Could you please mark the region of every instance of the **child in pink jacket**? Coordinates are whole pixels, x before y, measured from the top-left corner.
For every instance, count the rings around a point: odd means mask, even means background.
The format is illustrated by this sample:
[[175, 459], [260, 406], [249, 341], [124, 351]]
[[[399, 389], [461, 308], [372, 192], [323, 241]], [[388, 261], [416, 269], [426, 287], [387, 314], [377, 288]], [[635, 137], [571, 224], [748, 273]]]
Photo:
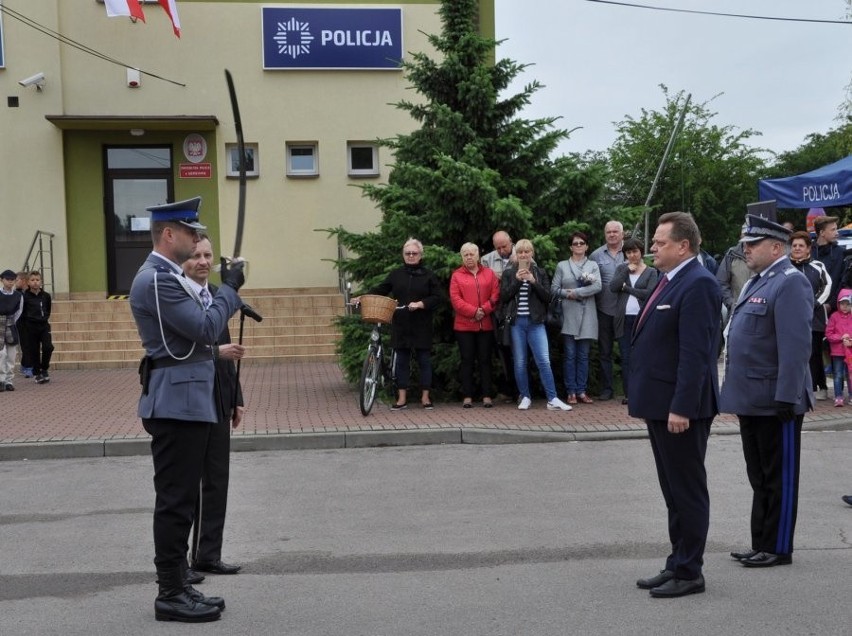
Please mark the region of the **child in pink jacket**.
[[[842, 407], [844, 403], [843, 398], [843, 383], [844, 377], [852, 377], [848, 372], [849, 363], [852, 363], [852, 290], [845, 288], [838, 293], [838, 309], [829, 318], [825, 334], [830, 346], [834, 382], [835, 407]], [[852, 405], [852, 393], [850, 393], [850, 399], [848, 403]]]

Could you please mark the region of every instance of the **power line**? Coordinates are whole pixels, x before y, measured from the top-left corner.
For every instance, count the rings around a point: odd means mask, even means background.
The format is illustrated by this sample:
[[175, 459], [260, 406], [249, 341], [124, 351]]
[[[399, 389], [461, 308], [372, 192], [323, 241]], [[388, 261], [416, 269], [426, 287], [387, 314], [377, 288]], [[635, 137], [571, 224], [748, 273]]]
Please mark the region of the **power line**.
[[[107, 62], [127, 68], [136, 68], [131, 64], [125, 63], [64, 35], [45, 26], [0, 2], [0, 12], [43, 34], [71, 47], [93, 56]], [[182, 87], [186, 87], [186, 84], [149, 72], [139, 69], [139, 72], [150, 77], [171, 83]]]
[[817, 19], [751, 15], [716, 12], [673, 8], [607, 0], [584, 0], [590, 2], [635, 8], [639, 8], [652, 10], [717, 16], [750, 19], [780, 21], [812, 23], [831, 24], [839, 24], [852, 25], [852, 21], [840, 20], [829, 20]]

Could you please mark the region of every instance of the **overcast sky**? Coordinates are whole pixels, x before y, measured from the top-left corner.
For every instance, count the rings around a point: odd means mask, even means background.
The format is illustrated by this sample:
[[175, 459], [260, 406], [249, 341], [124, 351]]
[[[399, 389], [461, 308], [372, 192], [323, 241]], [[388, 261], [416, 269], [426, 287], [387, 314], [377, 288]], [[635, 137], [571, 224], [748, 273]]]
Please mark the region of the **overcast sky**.
[[[693, 94], [693, 102], [704, 102], [722, 92], [708, 107], [718, 114], [713, 123], [754, 129], [764, 134], [751, 142], [778, 152], [797, 148], [809, 132], [825, 132], [839, 124], [835, 118], [852, 75], [852, 26], [758, 20], [677, 13], [602, 4], [585, 0], [496, 0], [496, 38], [508, 40], [498, 48], [498, 56], [533, 65], [520, 78], [513, 92], [534, 79], [545, 85], [524, 113], [525, 117], [561, 116], [560, 127], [568, 130], [581, 125], [560, 148], [561, 153], [608, 149], [616, 137], [613, 123], [627, 115], [638, 116], [641, 108], [657, 111], [665, 102], [658, 84], [665, 83], [673, 94], [680, 90]], [[837, 20], [845, 18], [846, 2], [836, 0], [634, 0], [637, 4], [766, 16]]]

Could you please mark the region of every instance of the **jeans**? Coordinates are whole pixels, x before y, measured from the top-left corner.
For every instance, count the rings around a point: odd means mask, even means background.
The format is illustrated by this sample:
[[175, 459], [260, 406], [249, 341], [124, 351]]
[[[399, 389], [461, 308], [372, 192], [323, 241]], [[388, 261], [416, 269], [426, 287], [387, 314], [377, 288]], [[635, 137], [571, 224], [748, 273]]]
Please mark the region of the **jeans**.
[[600, 371], [600, 391], [601, 395], [612, 395], [613, 391], [612, 385], [613, 371], [612, 357], [614, 340], [614, 317], [598, 310], [598, 339]]
[[[395, 372], [397, 388], [406, 390], [409, 388], [410, 378], [411, 349], [406, 348], [396, 349], [396, 363]], [[415, 349], [416, 356], [420, 373], [420, 386], [421, 390], [430, 390], [432, 381], [432, 369], [430, 353], [429, 349]]]
[[[834, 396], [836, 398], [842, 398], [843, 394], [844, 380], [847, 376], [847, 369], [844, 357], [838, 356], [831, 356], [833, 374]], [[852, 393], [850, 393], [850, 397], [852, 398]]]
[[586, 392], [588, 378], [589, 360], [589, 355], [591, 340], [587, 339], [578, 339], [570, 335], [563, 336], [565, 353], [564, 366], [564, 382], [569, 395], [582, 394]]
[[481, 397], [492, 397], [492, 349], [494, 338], [492, 331], [455, 331], [461, 359], [460, 369], [462, 394], [464, 398], [474, 398], [474, 369], [478, 366], [481, 389]]
[[630, 355], [632, 334], [637, 315], [625, 315], [624, 332], [622, 336], [618, 340], [619, 348], [621, 359], [621, 372], [624, 396], [626, 397], [630, 394], [628, 392]]
[[554, 378], [550, 365], [548, 343], [546, 329], [543, 323], [536, 324], [531, 322], [529, 316], [517, 316], [514, 323], [511, 327], [512, 347], [514, 362], [514, 373], [520, 396], [530, 398], [529, 376], [527, 368], [528, 362], [528, 350], [531, 350], [548, 401], [557, 397]]

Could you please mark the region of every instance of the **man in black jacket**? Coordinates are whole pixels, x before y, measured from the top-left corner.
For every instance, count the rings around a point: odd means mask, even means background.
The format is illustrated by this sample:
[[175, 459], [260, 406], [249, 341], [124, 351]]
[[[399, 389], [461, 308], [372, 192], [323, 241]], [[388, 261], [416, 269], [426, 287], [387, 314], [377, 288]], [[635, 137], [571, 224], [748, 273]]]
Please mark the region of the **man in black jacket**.
[[[229, 330], [226, 325], [217, 343], [215, 392], [218, 420], [210, 430], [201, 484], [201, 491], [194, 524], [193, 541], [190, 549], [192, 562], [188, 575], [189, 582], [200, 582], [204, 577], [197, 572], [206, 572], [218, 574], [236, 574], [242, 568], [222, 562], [221, 557], [227, 502], [229, 475], [230, 429], [239, 426], [244, 413], [243, 398], [241, 388], [237, 380], [235, 362], [245, 355], [245, 347], [231, 342]], [[214, 261], [211, 244], [207, 235], [202, 235], [191, 257], [181, 265], [202, 305], [208, 306], [218, 289], [207, 281]]]

